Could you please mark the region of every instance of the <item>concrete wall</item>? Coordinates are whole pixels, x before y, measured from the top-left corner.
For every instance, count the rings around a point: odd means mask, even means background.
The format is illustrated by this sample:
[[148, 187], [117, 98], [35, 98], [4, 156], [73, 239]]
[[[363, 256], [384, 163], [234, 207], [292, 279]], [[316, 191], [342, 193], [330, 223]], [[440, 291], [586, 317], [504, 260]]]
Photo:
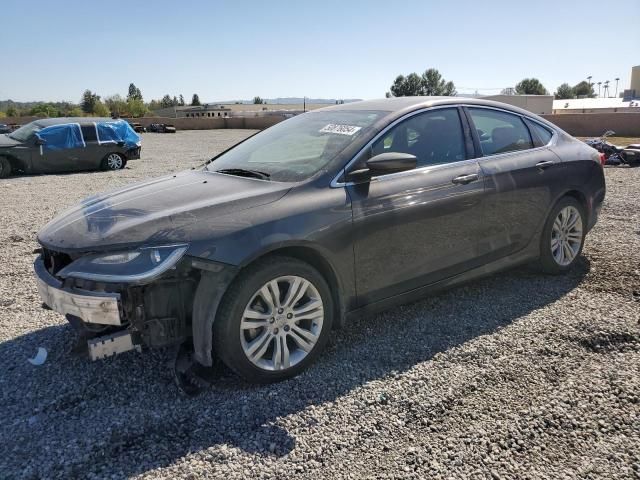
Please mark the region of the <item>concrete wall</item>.
[[573, 114], [567, 113], [563, 114], [541, 115], [545, 119], [555, 124], [570, 134], [576, 136], [599, 136], [607, 130], [612, 130], [619, 136], [636, 137], [640, 137], [640, 113], [589, 113], [583, 114], [579, 113]]
[[148, 117], [132, 119], [133, 122], [139, 123], [146, 127], [153, 123], [161, 123], [172, 124], [179, 130], [193, 130], [216, 129], [222, 129], [226, 128], [233, 129], [264, 129], [285, 119], [281, 116], [267, 116], [263, 117], [230, 117], [226, 118], [222, 117], [210, 118], [206, 117], [196, 118], [176, 118]]
[[[261, 117], [247, 117], [185, 118], [144, 117], [142, 118], [130, 119], [132, 122], [139, 123], [147, 128], [150, 123], [161, 123], [172, 124], [179, 130], [194, 130], [231, 128], [236, 129], [264, 129], [277, 123], [284, 120], [284, 116], [273, 115]], [[6, 117], [0, 119], [0, 123], [24, 125], [38, 119], [38, 117]]]
[[[577, 113], [573, 114], [567, 113], [559, 114], [543, 115], [541, 116], [574, 136], [598, 136], [607, 130], [614, 130], [618, 136], [640, 137], [640, 113], [589, 113], [585, 114]], [[175, 125], [178, 130], [222, 129], [226, 128], [241, 129], [263, 129], [282, 121], [285, 117], [277, 116], [267, 116], [263, 117], [198, 118], [172, 118], [150, 117], [132, 120], [146, 126], [152, 123], [166, 123]], [[15, 123], [23, 125], [38, 118], [36, 117], [9, 117], [0, 119], [0, 123]]]

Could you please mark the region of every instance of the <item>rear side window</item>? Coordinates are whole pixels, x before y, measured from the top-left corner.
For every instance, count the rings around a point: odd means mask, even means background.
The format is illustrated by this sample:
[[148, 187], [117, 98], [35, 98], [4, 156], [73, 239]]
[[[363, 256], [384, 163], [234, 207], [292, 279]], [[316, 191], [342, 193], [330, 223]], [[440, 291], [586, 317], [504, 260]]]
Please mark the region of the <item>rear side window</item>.
[[538, 123], [527, 119], [526, 122], [532, 134], [534, 145], [537, 147], [547, 145], [550, 141], [552, 137], [552, 132]]
[[469, 108], [469, 112], [479, 137], [482, 152], [485, 156], [530, 149], [534, 147], [529, 131], [523, 121], [519, 116], [505, 112], [496, 110], [476, 108]]
[[95, 125], [82, 125], [81, 128], [82, 134], [84, 138], [85, 142], [93, 142], [97, 141], [97, 136], [96, 129]]

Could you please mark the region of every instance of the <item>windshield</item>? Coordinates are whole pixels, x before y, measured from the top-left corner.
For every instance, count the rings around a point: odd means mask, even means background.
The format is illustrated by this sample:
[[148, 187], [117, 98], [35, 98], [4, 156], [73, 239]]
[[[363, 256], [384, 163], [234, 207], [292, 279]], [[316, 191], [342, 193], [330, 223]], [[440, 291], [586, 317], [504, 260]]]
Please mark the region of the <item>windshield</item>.
[[28, 139], [36, 133], [42, 129], [34, 122], [32, 122], [19, 128], [13, 132], [9, 134], [10, 138], [23, 142], [27, 141]]
[[341, 111], [311, 112], [300, 115], [282, 122], [250, 138], [217, 158], [207, 166], [207, 170], [241, 175], [255, 173], [253, 176], [276, 181], [293, 182], [300, 181], [310, 177], [323, 168], [348, 146], [357, 141], [371, 128], [375, 121], [387, 113], [379, 111]]

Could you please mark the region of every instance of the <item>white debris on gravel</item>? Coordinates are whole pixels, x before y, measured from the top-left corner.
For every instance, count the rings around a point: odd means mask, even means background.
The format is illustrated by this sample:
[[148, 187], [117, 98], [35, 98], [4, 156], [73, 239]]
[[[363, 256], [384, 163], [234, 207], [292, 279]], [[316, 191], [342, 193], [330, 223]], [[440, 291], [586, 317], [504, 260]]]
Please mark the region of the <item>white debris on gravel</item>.
[[[167, 351], [133, 352], [94, 363], [70, 353], [75, 338], [62, 316], [42, 308], [32, 276], [36, 232], [53, 216], [86, 196], [147, 177], [192, 167], [253, 132], [244, 130], [182, 131], [174, 135], [143, 134], [143, 159], [130, 162], [125, 171], [22, 177], [0, 180], [0, 447], [0, 478], [289, 478], [519, 478], [640, 478], [640, 169], [606, 168], [608, 194], [600, 222], [588, 237], [584, 255], [574, 273], [559, 277], [543, 276], [524, 266], [351, 324], [333, 335], [326, 352], [311, 369], [291, 381], [269, 386], [246, 385], [222, 369], [215, 387], [194, 399], [178, 395], [166, 366]], [[24, 361], [41, 345], [48, 345], [48, 361], [36, 369]]]

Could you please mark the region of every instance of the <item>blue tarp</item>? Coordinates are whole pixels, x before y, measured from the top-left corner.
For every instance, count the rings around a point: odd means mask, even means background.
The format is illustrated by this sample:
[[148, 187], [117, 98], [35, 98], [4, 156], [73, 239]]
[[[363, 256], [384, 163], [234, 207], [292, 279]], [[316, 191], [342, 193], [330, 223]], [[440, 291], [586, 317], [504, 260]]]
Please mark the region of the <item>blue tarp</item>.
[[74, 148], [83, 148], [85, 145], [81, 132], [79, 124], [63, 124], [46, 127], [38, 132], [38, 137], [45, 141], [43, 148], [47, 150], [58, 150]]
[[126, 121], [120, 120], [98, 122], [97, 125], [98, 140], [102, 143], [107, 142], [119, 142], [123, 141], [127, 147], [135, 147], [140, 140], [139, 136]]

